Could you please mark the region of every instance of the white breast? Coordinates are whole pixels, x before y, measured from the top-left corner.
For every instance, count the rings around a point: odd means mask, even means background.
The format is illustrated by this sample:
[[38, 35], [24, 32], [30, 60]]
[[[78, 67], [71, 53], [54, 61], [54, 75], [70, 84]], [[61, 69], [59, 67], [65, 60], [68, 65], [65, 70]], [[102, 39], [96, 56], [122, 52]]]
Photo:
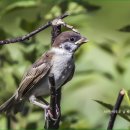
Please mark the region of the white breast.
[[[72, 53], [70, 53], [56, 49], [55, 51], [54, 49], [55, 53], [55, 54], [52, 61], [52, 65], [53, 65], [50, 73], [53, 73], [55, 78], [56, 84], [56, 86], [60, 86], [68, 77], [70, 75], [71, 71], [68, 70], [71, 70], [72, 65], [73, 67]], [[63, 74], [64, 72], [64, 76]]]

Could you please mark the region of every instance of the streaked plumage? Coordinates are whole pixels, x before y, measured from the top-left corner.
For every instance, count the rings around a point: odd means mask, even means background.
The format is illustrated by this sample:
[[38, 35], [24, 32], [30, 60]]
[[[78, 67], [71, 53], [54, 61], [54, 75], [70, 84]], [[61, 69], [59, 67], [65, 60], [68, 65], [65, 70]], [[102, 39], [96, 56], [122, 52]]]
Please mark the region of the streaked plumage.
[[[30, 97], [33, 96], [37, 98], [39, 96], [44, 96], [49, 94], [49, 88], [48, 77], [50, 73], [53, 73], [55, 78], [56, 88], [57, 89], [62, 86], [70, 80], [72, 79], [74, 72], [75, 68], [74, 61], [73, 57], [74, 53], [86, 39], [79, 34], [78, 34], [74, 32], [70, 32], [66, 31], [66, 32], [61, 33], [55, 40], [50, 50], [43, 54], [29, 69], [25, 74], [19, 86], [19, 87], [11, 98], [2, 105], [0, 107], [0, 112], [6, 111], [4, 112], [9, 112], [12, 107], [19, 102], [23, 101], [21, 100], [29, 99], [30, 101]], [[81, 40], [79, 43], [77, 42], [80, 40]]]

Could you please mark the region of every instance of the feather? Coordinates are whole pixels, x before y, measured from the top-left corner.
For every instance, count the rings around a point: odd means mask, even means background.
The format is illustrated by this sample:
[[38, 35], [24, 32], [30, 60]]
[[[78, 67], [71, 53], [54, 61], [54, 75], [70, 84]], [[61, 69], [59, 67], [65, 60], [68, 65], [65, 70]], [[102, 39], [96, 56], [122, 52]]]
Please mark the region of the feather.
[[42, 57], [35, 62], [30, 68], [24, 76], [20, 84], [18, 91], [17, 99], [21, 99], [27, 95], [29, 91], [33, 89], [36, 85], [49, 71], [51, 67], [51, 63], [50, 62], [52, 57], [52, 53], [46, 52], [46, 53], [42, 55]]

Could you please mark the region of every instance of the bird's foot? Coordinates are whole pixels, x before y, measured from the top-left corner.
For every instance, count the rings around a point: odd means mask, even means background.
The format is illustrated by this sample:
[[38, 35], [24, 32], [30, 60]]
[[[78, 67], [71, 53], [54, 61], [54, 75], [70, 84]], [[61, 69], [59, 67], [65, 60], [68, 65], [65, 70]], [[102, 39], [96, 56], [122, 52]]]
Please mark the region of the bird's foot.
[[47, 117], [52, 118], [50, 119], [56, 122], [60, 115], [60, 111], [57, 105], [56, 106], [56, 113], [54, 114], [56, 114], [54, 118], [54, 115], [53, 115], [51, 110], [49, 106], [46, 110], [45, 108], [45, 119], [49, 118]]

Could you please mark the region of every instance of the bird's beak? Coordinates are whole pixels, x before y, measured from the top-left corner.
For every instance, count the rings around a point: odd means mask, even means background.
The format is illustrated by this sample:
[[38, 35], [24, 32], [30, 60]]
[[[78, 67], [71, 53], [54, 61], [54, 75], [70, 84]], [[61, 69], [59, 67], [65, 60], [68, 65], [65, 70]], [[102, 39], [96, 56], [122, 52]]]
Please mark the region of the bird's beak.
[[87, 43], [89, 40], [87, 38], [83, 37], [80, 38], [82, 39], [80, 39], [76, 42], [75, 43], [76, 45], [80, 45], [84, 43]]

